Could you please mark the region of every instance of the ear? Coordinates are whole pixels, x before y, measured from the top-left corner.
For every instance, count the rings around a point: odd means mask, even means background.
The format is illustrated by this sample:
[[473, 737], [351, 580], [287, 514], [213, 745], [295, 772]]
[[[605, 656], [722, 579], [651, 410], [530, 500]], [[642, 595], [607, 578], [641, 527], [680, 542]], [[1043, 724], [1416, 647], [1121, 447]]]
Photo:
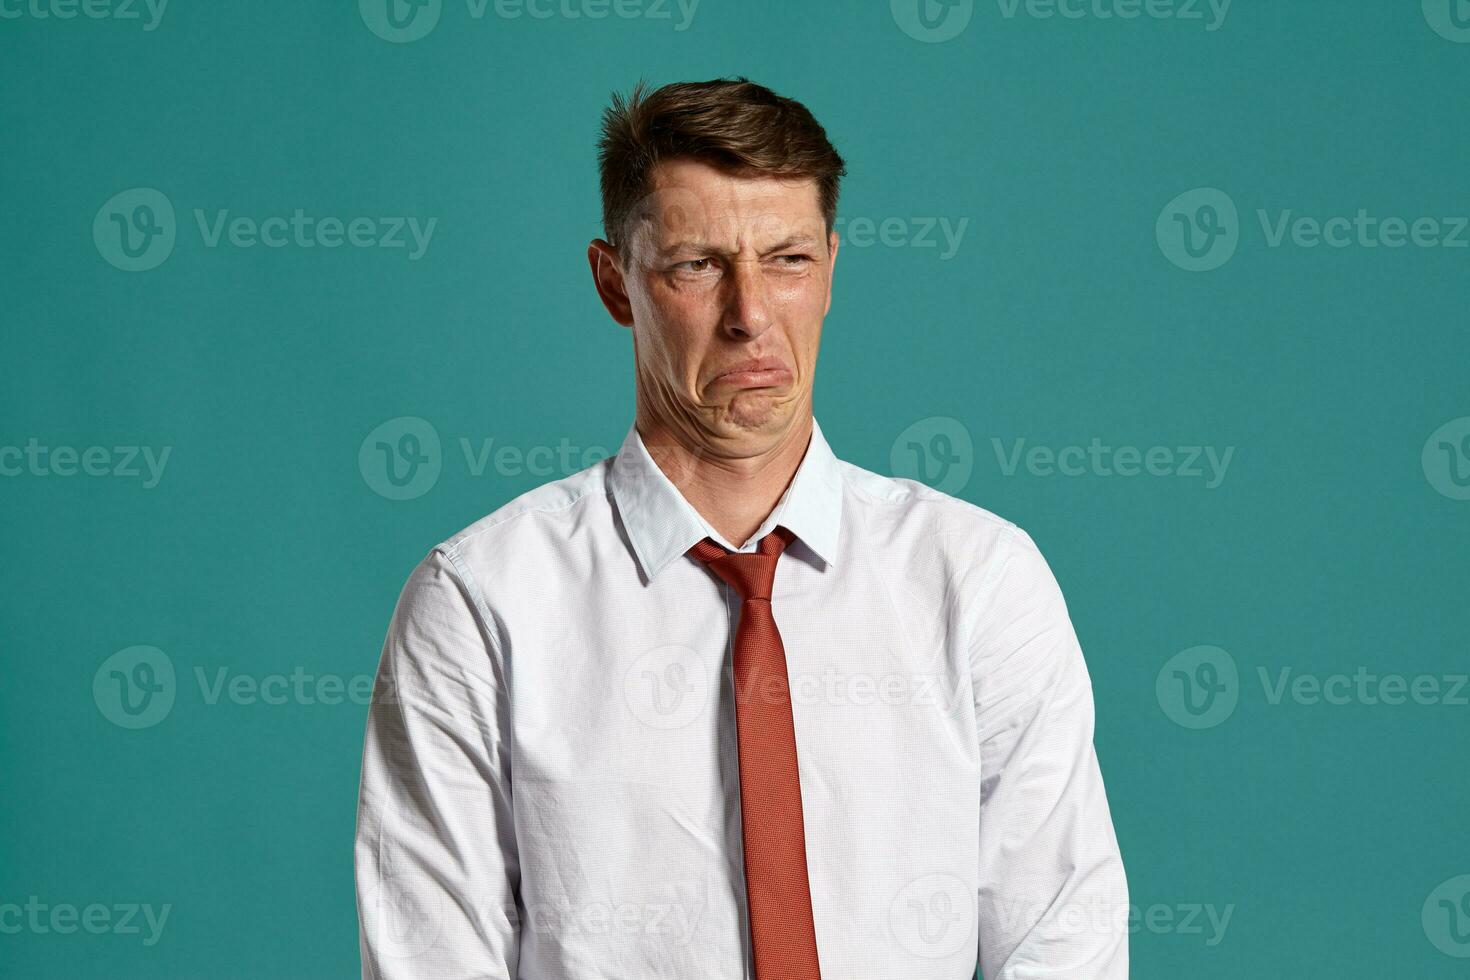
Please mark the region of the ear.
[[824, 312], [824, 318], [830, 310], [832, 294], [832, 285], [835, 274], [835, 266], [839, 243], [839, 237], [836, 231], [831, 231], [828, 238], [829, 254], [829, 273], [827, 283], [827, 294]]
[[601, 239], [594, 239], [589, 245], [587, 255], [595, 286], [602, 301], [613, 320], [625, 327], [630, 327], [633, 322], [631, 307], [619, 261], [618, 248]]

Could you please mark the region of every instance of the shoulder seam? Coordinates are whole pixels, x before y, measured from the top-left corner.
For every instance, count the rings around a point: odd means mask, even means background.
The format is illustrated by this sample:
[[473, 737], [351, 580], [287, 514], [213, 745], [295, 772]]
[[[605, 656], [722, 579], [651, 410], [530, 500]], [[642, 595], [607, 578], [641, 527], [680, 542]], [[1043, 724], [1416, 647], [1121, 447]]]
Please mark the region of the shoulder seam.
[[457, 544], [446, 543], [435, 547], [434, 551], [444, 554], [463, 584], [471, 599], [480, 622], [481, 631], [491, 652], [504, 670], [504, 656], [492, 628], [494, 619], [483, 597], [477, 581], [460, 554]]
[[974, 678], [975, 666], [975, 653], [973, 649], [976, 627], [985, 612], [989, 610], [995, 596], [997, 584], [1008, 569], [1011, 558], [1015, 551], [1016, 534], [1021, 530], [1014, 522], [1005, 521], [1003, 531], [1005, 537], [1002, 545], [1004, 552], [985, 577], [979, 589], [982, 597], [973, 614], [965, 618], [961, 630], [961, 642], [969, 660], [972, 680], [978, 683], [978, 678]]
[[[552, 507], [522, 509], [506, 515], [482, 527], [477, 528], [472, 531], [468, 528], [441, 543], [438, 547], [446, 547], [452, 545], [457, 550], [460, 544], [471, 540], [486, 532], [502, 526], [522, 517], [534, 514], [551, 515], [571, 508], [595, 492], [589, 488], [579, 492], [575, 497], [563, 504]], [[610, 496], [612, 492], [611, 488], [604, 486], [603, 496]]]
[[[860, 486], [857, 482], [847, 479], [844, 473], [845, 485], [852, 488], [854, 492], [877, 504], [896, 504], [907, 500], [920, 503], [953, 504], [971, 512], [976, 516], [1003, 529], [1015, 527], [1013, 522], [968, 500], [935, 490], [919, 481], [914, 481], [918, 487], [930, 490], [938, 496], [932, 497], [923, 496], [913, 490], [907, 490], [901, 498], [878, 497]], [[879, 478], [896, 482], [894, 478], [842, 461], [847, 465]]]

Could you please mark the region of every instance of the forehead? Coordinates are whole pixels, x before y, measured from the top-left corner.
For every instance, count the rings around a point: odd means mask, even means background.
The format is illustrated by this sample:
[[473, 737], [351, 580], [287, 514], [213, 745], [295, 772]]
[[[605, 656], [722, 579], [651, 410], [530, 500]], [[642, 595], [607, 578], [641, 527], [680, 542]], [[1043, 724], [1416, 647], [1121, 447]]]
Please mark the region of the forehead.
[[651, 177], [652, 190], [636, 212], [639, 223], [660, 245], [688, 235], [727, 244], [743, 241], [758, 242], [800, 234], [823, 238], [826, 232], [814, 178], [780, 178], [763, 175], [735, 175], [696, 160], [679, 159], [660, 162]]

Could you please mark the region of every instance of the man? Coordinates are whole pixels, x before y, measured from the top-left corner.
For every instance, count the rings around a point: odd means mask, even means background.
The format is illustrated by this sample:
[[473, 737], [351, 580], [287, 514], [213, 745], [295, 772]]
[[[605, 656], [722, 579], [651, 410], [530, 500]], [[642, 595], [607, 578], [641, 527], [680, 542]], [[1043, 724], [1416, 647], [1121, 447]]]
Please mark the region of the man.
[[613, 321], [631, 329], [636, 373], [636, 417], [616, 457], [527, 493], [436, 547], [409, 577], [388, 632], [366, 736], [356, 852], [364, 975], [375, 978], [959, 980], [981, 966], [987, 980], [1127, 977], [1126, 882], [1094, 749], [1091, 683], [1058, 586], [1030, 537], [1010, 522], [912, 481], [887, 478], [836, 459], [812, 413], [813, 380], [839, 244], [832, 230], [843, 162], [806, 108], [742, 78], [636, 90], [606, 111], [600, 156], [605, 232], [587, 251], [595, 286]]

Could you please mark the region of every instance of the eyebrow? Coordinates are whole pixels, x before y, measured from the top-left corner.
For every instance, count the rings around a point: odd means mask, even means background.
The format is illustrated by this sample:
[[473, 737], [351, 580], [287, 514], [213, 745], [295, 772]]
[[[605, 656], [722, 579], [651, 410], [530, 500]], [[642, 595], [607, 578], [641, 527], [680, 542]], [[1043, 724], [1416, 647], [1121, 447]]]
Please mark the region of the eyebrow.
[[[661, 259], [683, 251], [720, 254], [729, 254], [707, 242], [694, 239], [684, 239], [657, 250], [657, 254]], [[788, 237], [764, 250], [758, 254], [763, 258], [789, 249], [805, 247], [816, 248], [819, 242], [814, 236], [800, 233]]]

